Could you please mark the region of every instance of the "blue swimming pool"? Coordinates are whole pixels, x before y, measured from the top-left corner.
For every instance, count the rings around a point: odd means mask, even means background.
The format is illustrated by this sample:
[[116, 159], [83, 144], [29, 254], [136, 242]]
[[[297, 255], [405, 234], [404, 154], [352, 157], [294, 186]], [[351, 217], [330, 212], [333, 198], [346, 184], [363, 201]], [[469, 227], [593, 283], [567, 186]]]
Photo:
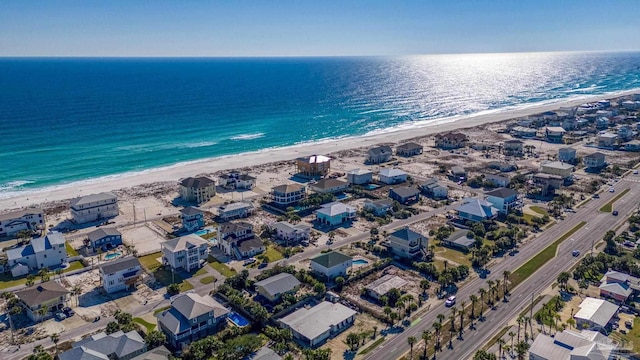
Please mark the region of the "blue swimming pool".
[[380, 187], [379, 185], [373, 184], [367, 184], [367, 185], [363, 187], [368, 190], [374, 190]]
[[212, 231], [208, 229], [202, 229], [204, 230], [200, 230], [196, 232], [195, 231], [195, 235], [196, 235], [200, 236], [205, 235]]
[[358, 260], [353, 260], [352, 264], [355, 265], [365, 265], [369, 263], [367, 260], [361, 259], [356, 259]]
[[235, 325], [239, 327], [243, 327], [249, 325], [249, 321], [240, 315], [234, 312], [230, 312], [228, 316], [229, 320]]
[[350, 198], [351, 196], [347, 194], [343, 193], [338, 193], [340, 194], [336, 194], [335, 197], [338, 200], [342, 200]]
[[105, 260], [109, 260], [114, 259], [121, 256], [122, 254], [118, 252], [114, 252], [116, 253], [111, 253], [104, 256]]

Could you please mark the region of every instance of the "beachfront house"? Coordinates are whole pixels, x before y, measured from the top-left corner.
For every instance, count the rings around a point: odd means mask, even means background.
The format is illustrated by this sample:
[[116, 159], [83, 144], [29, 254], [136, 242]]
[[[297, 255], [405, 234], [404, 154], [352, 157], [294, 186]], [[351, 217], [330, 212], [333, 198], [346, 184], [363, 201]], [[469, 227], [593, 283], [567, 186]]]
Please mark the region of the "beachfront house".
[[320, 178], [324, 177], [329, 174], [330, 168], [330, 164], [331, 158], [326, 156], [318, 155], [312, 155], [308, 157], [301, 157], [296, 159], [297, 175], [306, 178]]
[[487, 201], [497, 208], [500, 213], [505, 215], [512, 211], [521, 209], [523, 204], [518, 192], [512, 189], [503, 187], [492, 190], [484, 194], [487, 196]]
[[161, 312], [156, 315], [158, 327], [166, 336], [168, 344], [175, 349], [180, 349], [192, 342], [216, 333], [219, 330], [226, 324], [226, 319], [230, 311], [211, 297], [207, 295], [201, 296], [195, 293], [183, 293], [172, 298], [170, 309]]
[[[86, 337], [72, 344], [70, 349], [62, 353], [58, 354], [58, 360], [139, 360], [135, 357], [142, 356], [147, 350], [147, 344], [137, 331], [133, 330], [126, 333], [120, 330], [110, 334], [103, 332]], [[158, 360], [162, 358], [153, 358]]]
[[376, 200], [366, 199], [363, 204], [363, 208], [367, 211], [372, 212], [375, 216], [382, 217], [386, 216], [390, 212], [393, 210], [393, 200], [389, 199], [382, 199]]
[[423, 153], [423, 146], [419, 144], [413, 142], [410, 142], [400, 145], [396, 148], [396, 154], [400, 156], [402, 156], [409, 157], [418, 155]]
[[290, 329], [294, 338], [304, 345], [311, 347], [316, 347], [328, 339], [335, 336], [350, 327], [354, 323], [357, 312], [350, 308], [339, 303], [335, 303], [324, 301], [319, 304], [309, 308], [303, 307], [288, 315], [279, 320], [280, 325], [284, 328]]
[[349, 188], [349, 184], [343, 181], [331, 178], [326, 178], [320, 180], [315, 183], [309, 185], [310, 189], [316, 193], [325, 194], [331, 193], [334, 194], [342, 192]]
[[407, 174], [403, 171], [399, 169], [393, 168], [386, 169], [380, 170], [379, 175], [379, 181], [383, 183], [391, 185], [392, 184], [396, 184], [404, 182], [407, 180]]
[[208, 201], [216, 195], [216, 185], [215, 181], [206, 177], [188, 177], [179, 181], [179, 189], [180, 197], [185, 201], [200, 204]]
[[473, 198], [466, 198], [468, 199], [463, 199], [463, 203], [455, 209], [459, 218], [462, 220], [477, 221], [482, 221], [495, 218], [498, 215], [499, 211], [493, 204], [483, 199]]
[[218, 207], [218, 216], [224, 221], [229, 221], [233, 219], [245, 218], [251, 215], [255, 210], [253, 204], [249, 202], [236, 202], [225, 205]]
[[272, 200], [275, 204], [282, 206], [289, 206], [293, 205], [306, 197], [306, 189], [303, 185], [297, 184], [286, 184], [273, 187], [271, 192]]
[[423, 249], [428, 246], [428, 241], [427, 237], [406, 227], [405, 227], [390, 234], [387, 239], [389, 249], [395, 254], [402, 257], [417, 257], [423, 254]]
[[580, 328], [590, 330], [599, 331], [607, 333], [610, 328], [609, 325], [611, 321], [618, 312], [619, 306], [603, 299], [598, 299], [586, 296], [579, 306], [579, 310], [573, 316], [576, 322], [576, 328]]
[[193, 232], [197, 230], [201, 229], [205, 226], [204, 211], [193, 207], [188, 206], [180, 210], [182, 226], [183, 229], [188, 232]]
[[385, 145], [383, 146], [377, 146], [372, 148], [368, 150], [367, 154], [366, 163], [371, 164], [378, 164], [386, 162], [392, 159], [392, 151], [391, 147]]
[[107, 262], [100, 267], [100, 274], [101, 280], [104, 290], [108, 293], [112, 293], [133, 288], [135, 288], [141, 281], [142, 269], [139, 260], [133, 256], [129, 256]]
[[486, 174], [485, 177], [485, 182], [486, 182], [495, 187], [506, 187], [510, 184], [511, 180], [507, 177], [494, 174]]
[[537, 130], [533, 128], [521, 126], [517, 126], [512, 129], [511, 133], [514, 137], [523, 138], [534, 138], [537, 134]]
[[394, 200], [402, 204], [407, 205], [417, 203], [420, 199], [420, 190], [414, 187], [398, 187], [394, 188], [389, 188], [389, 197]]
[[[58, 310], [65, 306], [68, 300], [69, 291], [57, 282], [52, 280], [42, 283], [14, 292], [19, 301], [20, 306], [25, 310], [28, 317], [35, 322], [40, 321], [49, 317]], [[48, 311], [44, 315], [38, 315], [38, 310], [45, 307]]]
[[277, 303], [284, 294], [295, 294], [301, 285], [297, 278], [291, 274], [287, 273], [281, 273], [257, 282], [254, 285], [256, 292], [272, 303]]
[[352, 258], [338, 251], [330, 251], [311, 259], [310, 264], [311, 270], [326, 277], [326, 278], [331, 279], [339, 276], [343, 276], [347, 275], [348, 269], [352, 267]]
[[317, 223], [322, 226], [336, 226], [344, 224], [355, 219], [357, 212], [356, 208], [339, 202], [333, 202], [322, 205], [321, 208], [315, 211]]
[[288, 245], [296, 244], [310, 239], [311, 226], [303, 223], [292, 224], [283, 220], [272, 225], [271, 227], [274, 232], [275, 238], [286, 243]]
[[237, 172], [229, 172], [231, 173], [224, 174], [219, 177], [218, 182], [219, 185], [229, 189], [246, 190], [252, 189], [256, 184], [256, 177], [250, 176], [250, 175]]
[[503, 151], [504, 155], [511, 156], [522, 156], [523, 154], [523, 150], [524, 142], [520, 140], [508, 140], [503, 143]]
[[200, 268], [207, 260], [209, 253], [209, 242], [194, 234], [191, 234], [176, 238], [160, 243], [162, 254], [162, 261], [163, 265], [168, 266], [174, 271], [191, 271]]
[[385, 296], [393, 289], [396, 289], [400, 291], [409, 283], [400, 277], [395, 275], [388, 274], [377, 279], [365, 286], [365, 290], [367, 295], [375, 300], [379, 301]]
[[617, 144], [618, 139], [618, 135], [613, 133], [607, 132], [602, 133], [598, 134], [597, 138], [597, 142], [599, 147], [610, 148]]
[[576, 149], [568, 147], [563, 147], [565, 148], [560, 148], [558, 151], [558, 160], [562, 162], [567, 162], [571, 163], [575, 161], [576, 159]]
[[552, 336], [541, 333], [537, 335], [529, 350], [528, 360], [554, 360], [603, 359], [601, 360], [615, 359], [616, 350], [616, 346], [614, 342], [603, 334], [596, 331], [584, 330], [565, 330]]
[[541, 164], [540, 171], [543, 173], [560, 176], [564, 179], [568, 179], [572, 177], [572, 173], [574, 169], [573, 165], [559, 161], [548, 161]]
[[95, 252], [99, 250], [103, 251], [107, 251], [117, 247], [123, 244], [122, 239], [122, 235], [116, 228], [110, 227], [102, 227], [87, 233], [87, 243], [92, 249]]
[[45, 268], [53, 269], [58, 268], [67, 262], [67, 251], [65, 245], [65, 240], [63, 234], [51, 232], [43, 237], [32, 239], [30, 244], [6, 250], [7, 258], [7, 265], [11, 270], [12, 275], [15, 277], [25, 275], [34, 270]]
[[438, 148], [447, 150], [461, 148], [466, 146], [469, 140], [467, 136], [461, 133], [447, 133], [445, 134], [437, 134], [435, 137], [435, 146]]
[[464, 252], [468, 252], [471, 248], [475, 246], [476, 241], [475, 240], [474, 235], [470, 230], [460, 229], [462, 230], [457, 230], [444, 239], [440, 240], [440, 245], [460, 250]]
[[225, 254], [239, 260], [242, 259], [252, 257], [264, 252], [266, 249], [262, 240], [255, 237], [252, 224], [244, 222], [239, 222], [235, 223], [227, 223], [221, 224], [218, 228], [218, 246], [223, 250]]
[[586, 168], [585, 170], [597, 170], [602, 168], [606, 166], [606, 158], [604, 154], [599, 152], [595, 152], [586, 156], [583, 158], [583, 162]]
[[426, 181], [422, 183], [419, 187], [423, 194], [434, 199], [446, 199], [448, 196], [448, 189], [446, 186], [439, 184], [437, 179], [433, 178]]
[[566, 132], [562, 127], [546, 127], [545, 130], [545, 138], [548, 142], [553, 143], [563, 143], [563, 138]]
[[370, 170], [362, 169], [355, 169], [350, 171], [346, 173], [348, 183], [352, 185], [364, 185], [368, 184], [373, 181], [373, 174]]
[[39, 209], [31, 208], [24, 210], [16, 211], [0, 215], [0, 237], [12, 237], [21, 231], [33, 231], [45, 229], [45, 219], [43, 211]]
[[94, 194], [70, 200], [70, 209], [73, 223], [80, 224], [111, 218], [116, 216], [119, 214], [118, 205], [118, 200], [115, 194], [108, 192], [103, 192], [105, 193]]

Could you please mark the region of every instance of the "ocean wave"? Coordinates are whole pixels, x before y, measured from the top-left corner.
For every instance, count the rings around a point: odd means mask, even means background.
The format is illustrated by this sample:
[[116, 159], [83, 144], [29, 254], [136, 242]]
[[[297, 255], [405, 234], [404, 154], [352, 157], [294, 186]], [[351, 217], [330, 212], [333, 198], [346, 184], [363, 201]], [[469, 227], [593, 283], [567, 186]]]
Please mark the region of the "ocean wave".
[[3, 184], [0, 184], [0, 193], [15, 191], [17, 189], [19, 189], [24, 186], [30, 184], [35, 183], [35, 181], [27, 180], [16, 180], [14, 181], [10, 181]]
[[233, 136], [229, 139], [234, 140], [251, 140], [261, 138], [265, 136], [265, 133], [255, 133], [251, 134], [243, 134], [235, 136]]

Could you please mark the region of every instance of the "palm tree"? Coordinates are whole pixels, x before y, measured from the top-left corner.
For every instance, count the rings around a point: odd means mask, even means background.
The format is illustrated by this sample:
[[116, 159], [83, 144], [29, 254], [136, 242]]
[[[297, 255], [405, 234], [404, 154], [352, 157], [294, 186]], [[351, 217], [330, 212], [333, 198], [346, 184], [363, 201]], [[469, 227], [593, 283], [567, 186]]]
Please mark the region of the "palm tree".
[[471, 304], [472, 304], [470, 317], [472, 320], [475, 319], [475, 305], [478, 300], [478, 298], [475, 294], [471, 294], [473, 295], [470, 295]]
[[449, 318], [451, 325], [449, 329], [449, 348], [451, 348], [453, 347], [452, 343], [453, 335], [455, 332], [456, 331], [455, 326], [455, 314], [452, 314]]
[[45, 267], [41, 269], [40, 269], [37, 275], [41, 277], [41, 282], [45, 282], [49, 280], [49, 269]]
[[489, 295], [488, 299], [487, 304], [491, 306], [493, 302], [493, 294], [494, 286], [495, 282], [492, 280], [487, 280], [486, 282], [489, 288]]
[[414, 359], [413, 358], [413, 349], [415, 342], [416, 344], [417, 339], [413, 336], [409, 336], [407, 340], [408, 343], [410, 347], [410, 360]]
[[573, 318], [569, 318], [567, 321], [567, 323], [572, 329], [575, 325], [575, 320]]
[[499, 299], [499, 292], [501, 281], [500, 279], [496, 279], [495, 282], [495, 301], [498, 301]]
[[54, 343], [55, 347], [55, 352], [57, 355], [58, 350], [57, 348], [57, 344], [59, 341], [59, 334], [55, 333], [50, 336], [52, 342]]
[[480, 288], [478, 291], [479, 294], [481, 299], [480, 304], [480, 312], [479, 317], [482, 321], [483, 315], [484, 301], [484, 297], [486, 293], [486, 291], [484, 288]]
[[375, 324], [373, 327], [373, 339], [375, 339], [377, 334], [378, 327]]
[[442, 324], [442, 323], [446, 316], [443, 314], [441, 313], [437, 315], [437, 318], [440, 324]]
[[454, 305], [451, 309], [451, 317], [450, 315], [451, 323], [451, 329], [452, 329], [454, 333], [456, 329], [455, 323], [455, 319], [458, 312], [458, 310]]
[[513, 349], [513, 344], [514, 338], [516, 334], [512, 331], [509, 331], [508, 336], [510, 336], [511, 340], [511, 343], [510, 348]]
[[499, 348], [499, 358], [502, 358], [502, 353], [503, 347], [505, 344], [506, 343], [504, 339], [500, 338], [497, 341]]
[[[518, 327], [517, 340], [520, 341], [520, 334], [521, 326], [524, 321], [524, 319], [523, 315], [519, 315], [517, 319]], [[513, 346], [512, 347], [513, 349]]]
[[59, 277], [57, 278], [61, 278], [63, 273], [63, 269], [61, 268], [59, 268], [55, 270], [55, 275]]
[[76, 306], [80, 305], [79, 304], [79, 296], [82, 292], [82, 287], [79, 282], [78, 284], [74, 284], [71, 292], [72, 296], [75, 296], [76, 300]]
[[509, 291], [508, 286], [509, 279], [511, 275], [511, 272], [508, 270], [504, 270], [503, 273], [503, 284], [504, 288], [503, 290], [504, 300], [506, 303], [507, 299], [507, 295], [509, 295]]
[[432, 326], [434, 329], [436, 340], [435, 350], [440, 349], [440, 337], [442, 326], [442, 324], [438, 322], [434, 322], [432, 325]]
[[465, 301], [461, 301], [461, 309], [459, 312], [460, 318], [460, 322], [459, 333], [460, 337], [462, 337], [464, 325], [463, 322], [465, 307]]
[[38, 316], [39, 315], [41, 323], [43, 321], [44, 317], [48, 312], [48, 308], [46, 306], [42, 306], [44, 307], [40, 307], [36, 312]]
[[530, 346], [527, 342], [523, 341], [521, 341], [516, 344], [516, 348], [515, 349], [519, 360], [524, 360]]
[[389, 306], [385, 306], [384, 310], [383, 311], [387, 317], [388, 320], [390, 320], [390, 316], [392, 312], [391, 308]]
[[429, 341], [431, 341], [432, 336], [430, 332], [428, 330], [424, 330], [421, 337], [424, 342], [424, 346], [423, 359], [427, 360], [428, 345]]

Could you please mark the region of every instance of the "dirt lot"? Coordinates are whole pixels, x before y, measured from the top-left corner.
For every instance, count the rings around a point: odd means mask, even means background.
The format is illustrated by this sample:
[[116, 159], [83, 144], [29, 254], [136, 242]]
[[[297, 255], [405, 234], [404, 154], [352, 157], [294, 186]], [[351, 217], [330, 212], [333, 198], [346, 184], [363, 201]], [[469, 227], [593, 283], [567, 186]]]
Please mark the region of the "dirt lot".
[[354, 333], [358, 334], [365, 333], [369, 334], [364, 342], [369, 342], [373, 335], [373, 330], [374, 326], [377, 327], [378, 336], [379, 336], [379, 332], [385, 325], [370, 315], [365, 313], [361, 313], [356, 316], [356, 319], [354, 325], [327, 342], [322, 348], [327, 348], [331, 349], [331, 360], [339, 360], [352, 358], [354, 352], [350, 352], [346, 342], [347, 334]]

